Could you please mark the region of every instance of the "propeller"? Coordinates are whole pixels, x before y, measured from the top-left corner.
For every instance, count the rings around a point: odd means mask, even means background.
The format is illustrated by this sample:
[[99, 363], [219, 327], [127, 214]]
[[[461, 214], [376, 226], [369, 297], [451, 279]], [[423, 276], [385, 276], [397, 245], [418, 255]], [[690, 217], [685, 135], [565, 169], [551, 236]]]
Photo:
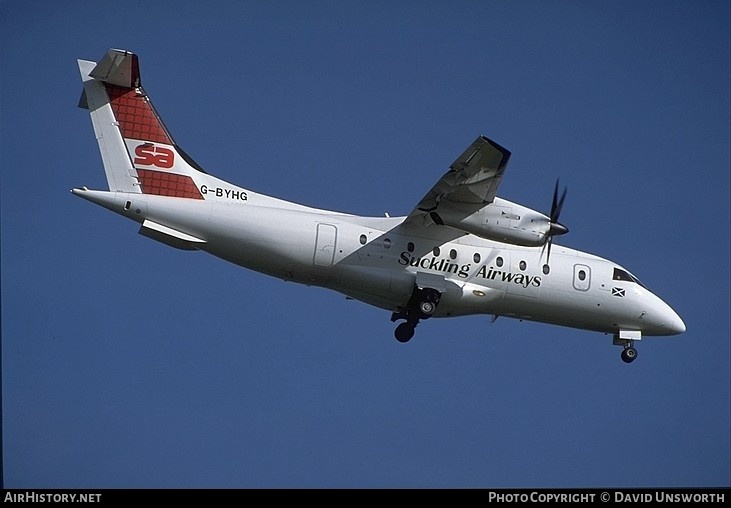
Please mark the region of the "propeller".
[[546, 266], [549, 264], [551, 248], [554, 236], [559, 236], [568, 233], [568, 228], [561, 224], [559, 221], [560, 214], [567, 194], [567, 188], [565, 187], [559, 199], [559, 179], [557, 178], [554, 190], [551, 209], [549, 219], [549, 230], [546, 235], [547, 238], [543, 246], [541, 254], [541, 259], [547, 246]]

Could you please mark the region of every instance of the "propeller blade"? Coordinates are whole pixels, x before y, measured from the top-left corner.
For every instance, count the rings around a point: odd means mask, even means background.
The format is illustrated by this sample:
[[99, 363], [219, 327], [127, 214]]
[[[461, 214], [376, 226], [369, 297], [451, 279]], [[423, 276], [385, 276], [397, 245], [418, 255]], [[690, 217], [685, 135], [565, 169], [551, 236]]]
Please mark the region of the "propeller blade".
[[559, 198], [559, 179], [557, 179], [555, 184], [549, 219], [549, 230], [546, 234], [546, 238], [541, 251], [541, 259], [543, 258], [543, 254], [546, 253], [546, 265], [548, 265], [550, 261], [550, 256], [553, 239], [554, 236], [562, 235], [568, 233], [568, 228], [558, 222], [564, 204], [567, 193], [567, 188], [565, 187]]
[[558, 222], [562, 209], [567, 193], [567, 187], [565, 187], [562, 193], [560, 198], [558, 198], [559, 183], [559, 179], [557, 179], [556, 182], [553, 196], [550, 217], [551, 223], [558, 223]]
[[551, 241], [549, 236], [543, 244], [541, 251], [541, 253], [540, 260], [542, 261], [546, 250], [547, 244]]
[[542, 263], [544, 255], [547, 252], [546, 260], [544, 264], [548, 265], [550, 261], [550, 257], [552, 242], [553, 241], [552, 237], [548, 237], [542, 247], [540, 259]]
[[553, 239], [552, 240], [552, 236], [547, 243], [548, 243], [548, 248], [547, 253], [546, 264], [549, 265], [550, 265], [550, 256]]

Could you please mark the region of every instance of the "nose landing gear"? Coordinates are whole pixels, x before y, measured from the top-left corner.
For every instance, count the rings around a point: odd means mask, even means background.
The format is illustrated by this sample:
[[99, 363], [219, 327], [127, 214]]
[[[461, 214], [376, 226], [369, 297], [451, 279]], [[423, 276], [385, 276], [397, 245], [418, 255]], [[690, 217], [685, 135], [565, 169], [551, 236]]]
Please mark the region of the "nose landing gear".
[[641, 340], [642, 336], [640, 331], [625, 331], [621, 330], [613, 336], [613, 344], [618, 345], [623, 347], [623, 350], [621, 354], [621, 359], [626, 363], [632, 363], [637, 357], [637, 351], [634, 347], [634, 342]]
[[402, 343], [406, 343], [414, 336], [415, 328], [421, 319], [426, 319], [432, 316], [437, 307], [441, 297], [441, 293], [435, 289], [415, 287], [411, 297], [405, 309], [392, 314], [391, 321], [394, 322], [401, 319], [406, 321], [398, 325], [394, 333], [396, 340]]
[[637, 352], [635, 348], [628, 343], [623, 350], [621, 354], [621, 359], [626, 363], [630, 363], [635, 360], [637, 356]]

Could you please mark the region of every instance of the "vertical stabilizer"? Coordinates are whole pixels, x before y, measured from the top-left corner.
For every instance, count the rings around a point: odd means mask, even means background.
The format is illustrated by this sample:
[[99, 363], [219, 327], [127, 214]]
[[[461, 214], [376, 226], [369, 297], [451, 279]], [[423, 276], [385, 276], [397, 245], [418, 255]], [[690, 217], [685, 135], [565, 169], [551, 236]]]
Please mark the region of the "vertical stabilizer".
[[79, 105], [89, 110], [102, 157], [110, 191], [141, 193], [193, 199], [204, 199], [193, 177], [205, 173], [174, 142], [141, 85], [138, 59], [136, 55], [124, 50], [110, 49], [99, 63], [81, 60], [78, 63], [84, 85], [84, 94]]
[[120, 191], [140, 193], [141, 191], [134, 168], [126, 147], [107, 94], [104, 82], [93, 78], [91, 74], [98, 64], [94, 62], [79, 60], [78, 64], [84, 85], [84, 90], [81, 105], [89, 109], [94, 131], [99, 147], [110, 191]]

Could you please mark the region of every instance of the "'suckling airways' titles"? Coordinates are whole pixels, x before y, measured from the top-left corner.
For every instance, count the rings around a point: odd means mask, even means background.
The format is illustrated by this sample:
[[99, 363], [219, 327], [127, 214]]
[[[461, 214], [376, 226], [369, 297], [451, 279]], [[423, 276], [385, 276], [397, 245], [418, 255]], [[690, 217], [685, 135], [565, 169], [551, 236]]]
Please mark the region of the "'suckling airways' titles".
[[[454, 273], [460, 278], [465, 279], [469, 278], [470, 274], [471, 264], [459, 265], [443, 258], [433, 257], [419, 257], [413, 256], [409, 251], [403, 251], [398, 259], [398, 263], [403, 266], [410, 266], [438, 272], [449, 273]], [[533, 276], [522, 274], [515, 274], [509, 271], [497, 270], [493, 267], [482, 265], [474, 276], [486, 279], [518, 284], [525, 288], [532, 287], [540, 288], [542, 280], [541, 276]]]

